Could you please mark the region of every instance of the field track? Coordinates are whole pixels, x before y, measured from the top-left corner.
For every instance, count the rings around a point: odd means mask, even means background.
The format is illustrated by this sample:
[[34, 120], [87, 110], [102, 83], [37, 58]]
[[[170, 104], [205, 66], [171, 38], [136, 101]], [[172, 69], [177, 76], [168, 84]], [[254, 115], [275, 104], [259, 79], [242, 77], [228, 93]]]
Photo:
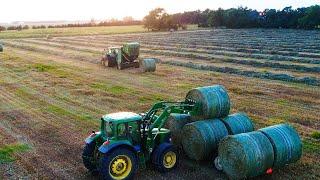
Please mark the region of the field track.
[[[182, 100], [189, 89], [200, 86], [216, 84], [223, 84], [228, 91], [232, 100], [232, 112], [241, 111], [247, 112], [253, 119], [257, 128], [284, 122], [288, 122], [295, 126], [303, 138], [304, 147], [304, 155], [301, 161], [280, 170], [276, 170], [272, 177], [278, 179], [320, 179], [320, 142], [311, 136], [312, 132], [320, 130], [320, 121], [319, 117], [320, 107], [320, 33], [316, 31], [274, 30], [224, 30], [204, 30], [167, 33], [137, 33], [133, 34], [55, 37], [49, 40], [42, 38], [4, 39], [5, 52], [0, 54], [0, 138], [5, 140], [0, 142], [0, 148], [6, 145], [17, 143], [30, 145], [30, 151], [14, 153], [15, 162], [0, 163], [0, 179], [33, 178], [45, 179], [54, 177], [60, 179], [93, 179], [97, 178], [86, 171], [82, 165], [81, 154], [84, 139], [90, 131], [99, 128], [99, 117], [103, 114], [120, 111], [144, 112], [155, 102], [161, 100]], [[136, 69], [129, 69], [121, 71], [114, 69], [101, 67], [99, 63], [103, 50], [110, 46], [117, 46], [129, 41], [139, 41], [141, 45], [141, 57], [158, 57], [161, 61], [155, 73], [143, 73]], [[155, 178], [166, 179], [179, 179], [200, 178], [205, 179], [226, 178], [212, 169], [212, 163], [201, 163], [191, 162], [183, 158], [178, 169], [173, 172], [162, 175], [150, 168], [146, 171], [139, 172], [136, 178], [151, 179]]]

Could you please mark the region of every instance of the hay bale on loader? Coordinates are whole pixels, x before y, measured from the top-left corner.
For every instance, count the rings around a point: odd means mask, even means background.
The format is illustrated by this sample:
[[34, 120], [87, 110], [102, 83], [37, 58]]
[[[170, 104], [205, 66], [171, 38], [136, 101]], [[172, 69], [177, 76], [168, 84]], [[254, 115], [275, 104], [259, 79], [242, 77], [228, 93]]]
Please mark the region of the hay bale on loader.
[[193, 119], [207, 119], [220, 118], [224, 117], [228, 115], [230, 110], [230, 100], [227, 92], [223, 86], [219, 85], [213, 85], [215, 86], [210, 86], [195, 88], [188, 92], [186, 97], [186, 101], [193, 101], [197, 103], [199, 109], [198, 114], [193, 115]]

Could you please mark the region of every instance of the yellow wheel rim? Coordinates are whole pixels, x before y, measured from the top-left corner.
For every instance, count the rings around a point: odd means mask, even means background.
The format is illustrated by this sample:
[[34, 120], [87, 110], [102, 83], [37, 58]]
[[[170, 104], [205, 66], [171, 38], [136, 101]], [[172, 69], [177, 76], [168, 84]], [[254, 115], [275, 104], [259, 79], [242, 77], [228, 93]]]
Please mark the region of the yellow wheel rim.
[[163, 162], [164, 167], [168, 169], [173, 168], [175, 166], [177, 159], [176, 154], [174, 152], [170, 151], [168, 152], [164, 155]]
[[121, 179], [125, 179], [130, 173], [132, 169], [132, 164], [131, 160], [128, 156], [124, 155], [118, 155], [120, 156], [116, 156], [111, 162], [109, 166], [109, 170], [110, 176], [114, 179], [120, 180]]

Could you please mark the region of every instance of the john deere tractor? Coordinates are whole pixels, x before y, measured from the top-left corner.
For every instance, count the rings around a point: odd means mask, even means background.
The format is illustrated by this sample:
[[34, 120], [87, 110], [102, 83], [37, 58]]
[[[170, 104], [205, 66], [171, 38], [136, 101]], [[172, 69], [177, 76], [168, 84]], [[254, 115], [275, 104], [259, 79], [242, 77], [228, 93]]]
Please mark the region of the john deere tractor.
[[120, 70], [131, 67], [139, 68], [140, 64], [142, 67], [142, 71], [145, 72], [154, 72], [156, 69], [156, 62], [160, 60], [154, 58], [138, 59], [140, 50], [140, 44], [137, 42], [129, 42], [131, 43], [126, 43], [122, 46], [118, 47], [110, 47], [102, 58], [101, 63], [103, 66], [114, 67], [116, 66]]
[[178, 155], [174, 146], [172, 145], [170, 135], [170, 130], [163, 128], [168, 118], [171, 113], [190, 114], [199, 114], [198, 109], [199, 104], [191, 100], [187, 100], [183, 102], [161, 102], [154, 104], [152, 108], [146, 113], [138, 114], [130, 112], [124, 112], [108, 114], [101, 118], [100, 132], [94, 132], [85, 140], [86, 144], [82, 156], [85, 167], [91, 171], [99, 171], [103, 179], [129, 179], [133, 177], [138, 168], [145, 168], [147, 162], [151, 162], [161, 172], [166, 172], [171, 170], [176, 167], [178, 160]]
[[130, 67], [134, 67], [139, 68], [139, 64], [138, 60], [140, 48], [140, 44], [137, 42], [130, 42], [132, 43], [127, 43], [120, 47], [110, 47], [106, 53], [105, 56], [102, 57], [101, 61], [102, 65], [110, 67], [116, 67], [121, 70]]

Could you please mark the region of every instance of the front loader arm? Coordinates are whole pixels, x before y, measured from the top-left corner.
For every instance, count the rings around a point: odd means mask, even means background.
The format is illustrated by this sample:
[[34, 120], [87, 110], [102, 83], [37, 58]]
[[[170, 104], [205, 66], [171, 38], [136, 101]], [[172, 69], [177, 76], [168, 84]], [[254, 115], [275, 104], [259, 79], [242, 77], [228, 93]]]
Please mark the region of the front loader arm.
[[[168, 118], [172, 112], [173, 113], [185, 114], [189, 113], [194, 105], [183, 102], [161, 102], [156, 104], [155, 104], [146, 115], [147, 118], [150, 118], [150, 124], [148, 132], [148, 133], [150, 137], [152, 133], [152, 129], [157, 128], [160, 130], [166, 123]], [[160, 115], [155, 118], [155, 120], [152, 119], [154, 119], [153, 117], [157, 111], [162, 111]]]

